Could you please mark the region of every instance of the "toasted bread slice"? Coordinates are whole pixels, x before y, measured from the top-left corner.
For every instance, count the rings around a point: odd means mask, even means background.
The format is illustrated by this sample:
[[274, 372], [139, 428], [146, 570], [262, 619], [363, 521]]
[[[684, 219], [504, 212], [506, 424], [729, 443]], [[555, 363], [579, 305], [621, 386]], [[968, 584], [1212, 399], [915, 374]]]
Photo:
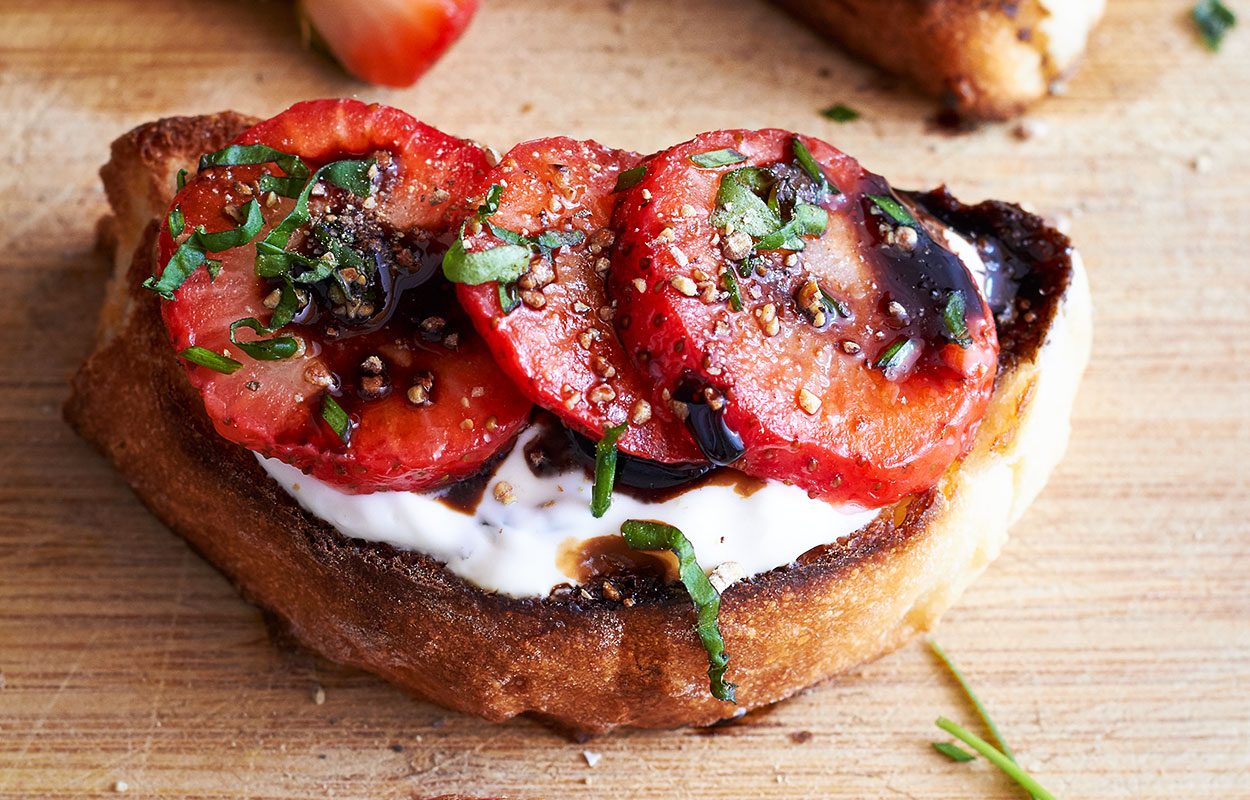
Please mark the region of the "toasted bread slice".
[[996, 389], [973, 450], [932, 490], [882, 513], [875, 522], [844, 540], [810, 551], [795, 563], [732, 585], [724, 594], [721, 618], [740, 706], [714, 700], [708, 692], [706, 655], [693, 629], [693, 609], [681, 585], [640, 584], [627, 600], [605, 598], [593, 587], [540, 599], [515, 599], [485, 591], [458, 578], [425, 554], [347, 538], [303, 510], [264, 473], [251, 453], [218, 437], [175, 357], [160, 319], [157, 297], [139, 286], [152, 271], [156, 219], [172, 195], [174, 173], [204, 152], [221, 146], [249, 121], [233, 114], [152, 122], [119, 139], [102, 174], [114, 209], [118, 258], [95, 351], [77, 374], [65, 411], [68, 421], [115, 464], [150, 509], [237, 584], [244, 596], [275, 614], [301, 642], [334, 660], [360, 666], [436, 703], [493, 720], [529, 713], [578, 732], [597, 733], [619, 726], [664, 727], [709, 723], [779, 699], [886, 653], [930, 626], [1003, 547], [1008, 526], [1037, 494], [1065, 447], [1072, 396], [1087, 356], [1091, 312], [1085, 279], [1064, 237], [1013, 206], [989, 203], [965, 208], [941, 191], [917, 196], [930, 212], [1027, 261], [1027, 273], [1000, 313], [1001, 367]]
[[1080, 58], [1091, 31], [1103, 14], [1105, 0], [774, 0], [806, 22], [859, 57], [910, 80], [923, 91], [941, 98], [967, 117], [1001, 120], [1015, 115], [1049, 93], [1052, 86], [1066, 76]]

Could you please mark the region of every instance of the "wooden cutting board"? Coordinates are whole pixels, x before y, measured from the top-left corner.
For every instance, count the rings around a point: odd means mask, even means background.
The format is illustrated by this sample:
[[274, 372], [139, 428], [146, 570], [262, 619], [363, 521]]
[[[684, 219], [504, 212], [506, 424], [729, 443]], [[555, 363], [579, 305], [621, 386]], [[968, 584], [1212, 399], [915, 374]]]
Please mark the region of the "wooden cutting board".
[[[448, 792], [558, 798], [1020, 798], [1019, 791], [983, 763], [952, 765], [930, 750], [939, 713], [972, 722], [968, 707], [917, 643], [849, 677], [715, 732], [632, 732], [578, 745], [526, 720], [496, 727], [412, 700], [374, 678], [270, 642], [258, 611], [140, 507], [121, 480], [60, 421], [67, 378], [88, 350], [107, 266], [94, 249], [94, 226], [104, 207], [96, 173], [114, 136], [153, 117], [233, 108], [265, 116], [309, 96], [354, 95], [398, 104], [441, 128], [503, 147], [525, 138], [564, 132], [646, 152], [715, 127], [786, 126], [830, 139], [905, 187], [948, 182], [962, 198], [1014, 198], [1066, 221], [1088, 262], [1098, 311], [1093, 361], [1077, 404], [1071, 451], [1001, 557], [937, 631], [979, 688], [1026, 766], [1061, 798], [1250, 798], [1250, 266], [1245, 255], [1250, 192], [1250, 29], [1236, 29], [1219, 56], [1201, 49], [1185, 20], [1187, 1], [1115, 0], [1078, 77], [1032, 115], [1040, 134], [1023, 141], [1008, 124], [953, 138], [925, 130], [933, 107], [834, 51], [783, 14], [753, 0], [488, 0], [462, 42], [413, 90], [387, 91], [360, 86], [300, 49], [290, 7], [280, 3], [113, 0], [5, 0], [0, 6], [0, 594], [0, 797], [110, 796], [117, 780], [141, 797], [420, 797]], [[816, 111], [838, 101], [862, 111], [862, 120], [838, 126]], [[1231, 2], [1250, 23], [1250, 4]]]

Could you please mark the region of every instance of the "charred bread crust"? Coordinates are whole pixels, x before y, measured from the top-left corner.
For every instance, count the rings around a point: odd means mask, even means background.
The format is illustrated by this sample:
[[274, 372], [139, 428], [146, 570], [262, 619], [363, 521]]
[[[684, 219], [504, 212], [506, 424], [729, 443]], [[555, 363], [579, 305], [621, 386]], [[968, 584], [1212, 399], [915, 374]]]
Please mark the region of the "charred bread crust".
[[[973, 451], [934, 489], [892, 509], [846, 540], [810, 551], [793, 564], [733, 585], [724, 594], [720, 621], [731, 657], [730, 678], [738, 684], [738, 707], [714, 700], [708, 693], [705, 654], [693, 630], [693, 609], [679, 584], [634, 586], [629, 606], [577, 588], [540, 599], [515, 599], [480, 590], [420, 553], [346, 538], [304, 511], [262, 471], [252, 454], [216, 435], [167, 340], [156, 296], [139, 287], [152, 268], [156, 221], [172, 191], [172, 174], [246, 124], [244, 118], [219, 115], [154, 123], [123, 136], [103, 174], [117, 219], [142, 231], [118, 230], [118, 242], [140, 240], [130, 259], [121, 260], [105, 304], [123, 312], [105, 320], [95, 351], [77, 374], [64, 412], [71, 425], [115, 464], [147, 507], [234, 582], [245, 597], [274, 614], [300, 642], [336, 661], [369, 670], [434, 703], [497, 721], [527, 713], [579, 733], [601, 733], [621, 725], [658, 728], [710, 723], [771, 702], [880, 656], [927, 628], [999, 551], [1009, 523], [1039, 488], [1064, 447], [1067, 416], [1088, 337], [1088, 308], [1082, 275], [1068, 257], [1044, 268], [1062, 272], [1063, 290], [1039, 294], [1030, 317], [1014, 316], [1011, 352]], [[147, 220], [127, 193], [157, 186], [164, 196], [143, 198]], [[1053, 356], [1064, 369], [1041, 368]]]
[[984, 119], [1004, 119], [1018, 114], [1043, 96], [1076, 65], [1091, 29], [1103, 13], [1103, 0], [1060, 2], [1053, 0], [775, 0], [778, 4], [854, 54], [890, 72], [906, 77], [925, 93], [939, 97], [966, 116]]

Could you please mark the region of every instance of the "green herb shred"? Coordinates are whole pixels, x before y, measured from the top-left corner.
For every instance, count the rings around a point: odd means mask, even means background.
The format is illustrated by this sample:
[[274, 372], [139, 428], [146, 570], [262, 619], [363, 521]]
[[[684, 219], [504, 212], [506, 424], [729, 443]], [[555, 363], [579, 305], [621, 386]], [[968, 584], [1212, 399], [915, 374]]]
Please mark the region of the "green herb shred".
[[916, 220], [902, 203], [889, 196], [869, 194], [866, 196], [882, 211], [897, 223], [901, 225], [912, 226], [917, 224]]
[[[176, 250], [158, 277], [154, 276], [144, 280], [143, 287], [157, 293], [166, 300], [173, 300], [175, 291], [202, 265], [206, 265], [212, 278], [220, 268], [220, 263], [207, 258], [207, 252], [219, 252], [241, 246], [249, 242], [260, 231], [263, 221], [258, 202], [252, 199], [241, 210], [245, 218], [239, 227], [209, 234], [202, 225], [195, 228], [190, 235]], [[179, 208], [170, 214], [169, 221], [171, 234], [178, 229], [180, 236], [185, 230], [185, 219]]]
[[467, 252], [462, 238], [452, 243], [444, 255], [442, 262], [443, 273], [451, 282], [477, 285], [491, 281], [512, 282], [528, 271], [531, 257], [531, 248], [517, 244], [506, 244], [486, 250]]
[[223, 374], [231, 374], [242, 367], [242, 363], [226, 356], [200, 346], [192, 346], [179, 351], [178, 356], [187, 361]]
[[975, 759], [975, 755], [970, 753], [956, 745], [946, 742], [935, 741], [931, 743], [934, 749], [939, 753], [956, 762], [968, 762]]
[[290, 336], [282, 336], [269, 339], [259, 339], [251, 341], [244, 341], [237, 338], [238, 328], [248, 328], [261, 335], [271, 333], [277, 329], [265, 325], [252, 316], [233, 322], [230, 327], [230, 341], [254, 359], [270, 361], [284, 360], [293, 357], [299, 349], [297, 340]]
[[1194, 6], [1191, 12], [1191, 16], [1207, 48], [1214, 52], [1219, 50], [1226, 35], [1235, 25], [1237, 21], [1236, 15], [1219, 0], [1200, 0]]
[[933, 653], [956, 681], [990, 734], [996, 746], [1010, 758], [1014, 759], [1014, 754], [999, 731], [985, 707], [959, 668], [946, 652], [935, 640], [929, 640], [928, 643]]
[[347, 442], [350, 436], [351, 424], [348, 415], [332, 396], [327, 393], [322, 396], [321, 417], [342, 441]]
[[171, 237], [176, 239], [184, 233], [186, 228], [185, 217], [180, 207], [175, 207], [170, 212], [168, 218], [168, 225]]
[[805, 173], [815, 181], [822, 195], [835, 194], [841, 194], [840, 190], [829, 181], [824, 171], [800, 137], [795, 136], [792, 141], [792, 146], [796, 160]]
[[717, 150], [704, 152], [689, 156], [689, 160], [697, 166], [704, 169], [726, 166], [743, 162], [747, 160], [747, 156], [732, 148], [724, 148]]
[[176, 175], [176, 188], [179, 192], [185, 187], [188, 174], [187, 169], [179, 169]]
[[962, 291], [954, 290], [949, 294], [943, 310], [943, 320], [950, 339], [964, 349], [968, 348], [972, 343], [966, 319], [966, 302]]
[[842, 123], [853, 121], [860, 118], [861, 114], [857, 111], [844, 104], [838, 103], [821, 110], [821, 115], [835, 122]]
[[288, 275], [294, 263], [300, 263], [300, 255], [285, 250], [293, 233], [310, 221], [309, 202], [312, 190], [322, 179], [359, 196], [368, 196], [372, 189], [372, 181], [368, 172], [376, 163], [370, 160], [344, 160], [324, 165], [315, 172], [295, 198], [296, 202], [286, 217], [271, 229], [264, 239], [258, 243], [255, 270], [257, 275], [273, 278]]
[[760, 193], [767, 191], [771, 177], [766, 169], [755, 167], [744, 167], [725, 173], [721, 179], [716, 198], [716, 207], [711, 217], [712, 225], [718, 228], [732, 227], [736, 230], [741, 230], [756, 238], [767, 236], [781, 227], [782, 223], [777, 213], [760, 197]]
[[541, 248], [547, 250], [553, 250], [561, 247], [574, 246], [584, 241], [586, 237], [581, 230], [564, 231], [548, 230], [540, 233], [535, 240], [536, 244]]
[[617, 180], [613, 192], [621, 192], [636, 186], [646, 176], [647, 168], [646, 164], [642, 164], [623, 171], [618, 174]]
[[724, 680], [729, 658], [724, 648], [724, 641], [719, 625], [720, 596], [698, 564], [691, 542], [675, 527], [656, 521], [629, 520], [622, 525], [621, 532], [631, 549], [646, 551], [668, 550], [678, 557], [680, 578], [695, 605], [697, 618], [696, 631], [708, 655], [710, 691], [717, 699], [736, 703], [735, 685]]
[[1031, 794], [1035, 800], [1055, 800], [1054, 796], [1027, 772], [1017, 765], [1013, 759], [992, 745], [956, 723], [944, 717], [939, 717], [935, 725], [955, 737], [991, 762], [1006, 775]]
[[841, 300], [831, 295], [823, 289], [820, 290], [823, 304], [835, 314], [845, 319], [849, 319], [852, 315], [848, 306]]
[[741, 311], [743, 307], [738, 281], [733, 268], [729, 267], [723, 272], [723, 284], [729, 296], [729, 305], [731, 309], [736, 312]]
[[498, 285], [498, 295], [501, 308], [504, 315], [509, 314], [518, 307], [521, 302], [516, 284], [513, 282], [500, 282]]
[[201, 156], [198, 166], [200, 171], [213, 167], [222, 166], [256, 165], [274, 163], [289, 176], [296, 179], [307, 179], [309, 174], [308, 168], [299, 156], [283, 152], [262, 144], [241, 145], [237, 144], [228, 146], [212, 153]]
[[611, 505], [618, 455], [616, 443], [627, 428], [627, 423], [622, 423], [607, 429], [595, 448], [595, 459], [594, 482], [592, 488], [592, 498], [590, 506], [593, 516], [598, 519], [605, 514]]
[[806, 247], [802, 236], [822, 236], [828, 226], [828, 213], [823, 207], [802, 203], [796, 203], [791, 220], [773, 232], [759, 239], [754, 246], [757, 251], [780, 249], [800, 251]]
[[886, 372], [888, 377], [893, 377], [889, 374], [896, 371], [911, 358], [920, 347], [920, 343], [914, 339], [904, 337], [896, 340], [887, 347], [880, 355], [875, 363], [876, 367]]
[[476, 214], [478, 221], [485, 221], [486, 218], [496, 213], [499, 207], [502, 195], [503, 188], [501, 184], [492, 184], [485, 195], [483, 203], [478, 208]]

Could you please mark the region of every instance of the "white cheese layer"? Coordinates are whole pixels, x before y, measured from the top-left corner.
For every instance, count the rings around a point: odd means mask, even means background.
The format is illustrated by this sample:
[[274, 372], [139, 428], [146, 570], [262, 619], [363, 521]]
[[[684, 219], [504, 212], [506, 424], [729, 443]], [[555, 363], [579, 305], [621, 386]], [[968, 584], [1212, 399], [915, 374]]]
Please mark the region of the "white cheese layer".
[[[806, 491], [771, 480], [746, 497], [729, 485], [704, 484], [660, 503], [644, 502], [617, 490], [608, 513], [596, 520], [589, 511], [592, 481], [581, 468], [556, 476], [536, 477], [525, 460], [524, 445], [542, 432], [535, 426], [522, 433], [515, 447], [498, 468], [474, 513], [468, 514], [441, 502], [436, 495], [411, 492], [346, 493], [278, 460], [257, 456], [262, 467], [305, 509], [348, 536], [419, 551], [445, 563], [449, 571], [486, 590], [516, 597], [546, 596], [557, 584], [577, 582], [559, 568], [560, 556], [575, 542], [618, 533], [627, 519], [657, 519], [679, 528], [691, 542], [701, 566], [709, 571], [726, 562], [737, 562], [748, 576], [788, 564], [812, 548], [835, 541], [864, 527], [880, 512], [833, 505], [807, 497]], [[492, 488], [502, 480], [511, 486], [512, 503], [498, 501]]]
[[[677, 527], [691, 542], [701, 567], [710, 572], [723, 564], [736, 563], [748, 577], [790, 564], [810, 549], [839, 541], [874, 520], [881, 510], [835, 505], [808, 497], [805, 491], [773, 480], [744, 497], [734, 486], [711, 483], [697, 486], [661, 503], [645, 502], [617, 490], [608, 513], [596, 520], [589, 509], [593, 481], [580, 468], [557, 476], [535, 477], [524, 457], [525, 444], [542, 434], [537, 425], [522, 433], [510, 454], [499, 465], [474, 513], [469, 514], [441, 501], [437, 494], [386, 491], [351, 495], [277, 460], [256, 455], [263, 469], [306, 510], [347, 536], [421, 552], [443, 563], [454, 574], [483, 589], [514, 597], [543, 597], [560, 584], [576, 584], [576, 577], [561, 570], [562, 556], [590, 538], [619, 535], [621, 524], [628, 519], [655, 519]], [[984, 287], [987, 269], [971, 243], [951, 231], [943, 230], [945, 244], [965, 263], [977, 284]], [[493, 488], [501, 481], [511, 486], [511, 502], [497, 500]]]

